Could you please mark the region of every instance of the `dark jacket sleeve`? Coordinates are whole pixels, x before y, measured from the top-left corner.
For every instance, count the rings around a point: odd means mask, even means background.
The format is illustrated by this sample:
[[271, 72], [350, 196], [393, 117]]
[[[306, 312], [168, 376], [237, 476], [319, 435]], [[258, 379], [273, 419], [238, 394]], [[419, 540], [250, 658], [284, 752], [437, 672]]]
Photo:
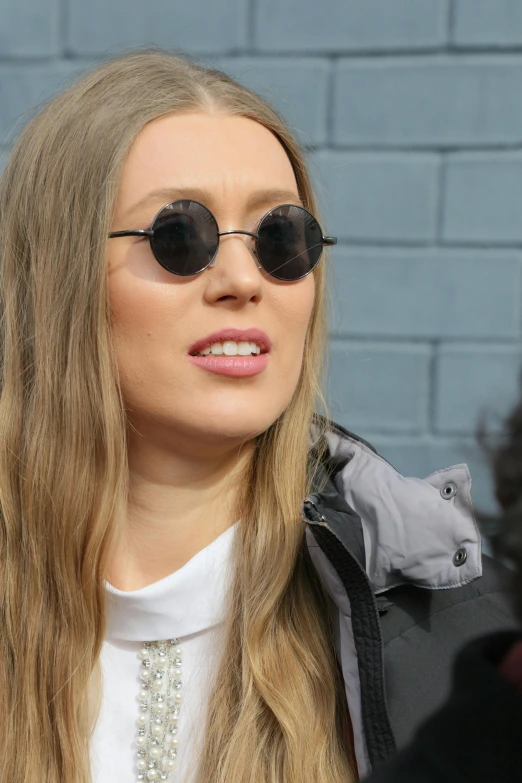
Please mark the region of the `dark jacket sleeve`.
[[418, 730], [412, 743], [392, 760], [376, 770], [366, 779], [366, 783], [468, 783], [519, 783], [522, 779], [522, 694], [498, 672], [498, 664], [510, 645], [521, 638], [520, 634], [508, 631], [480, 638], [469, 644], [458, 655], [455, 666], [451, 696], [442, 708], [437, 712]]
[[493, 631], [517, 627], [506, 594], [507, 571], [489, 557], [483, 556], [483, 577], [462, 587], [444, 590], [426, 590], [410, 586], [401, 586], [388, 592], [378, 600], [381, 616], [381, 628], [383, 637], [386, 696], [391, 723], [399, 749], [409, 743], [417, 727], [445, 701], [449, 694], [453, 662], [458, 651], [470, 640]]

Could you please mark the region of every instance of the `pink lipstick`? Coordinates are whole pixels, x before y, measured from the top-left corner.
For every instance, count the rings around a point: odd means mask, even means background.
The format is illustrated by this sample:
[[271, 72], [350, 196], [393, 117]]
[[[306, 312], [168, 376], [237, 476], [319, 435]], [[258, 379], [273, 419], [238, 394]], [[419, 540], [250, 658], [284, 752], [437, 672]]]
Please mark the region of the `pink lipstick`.
[[225, 375], [231, 377], [250, 377], [261, 373], [266, 367], [268, 363], [268, 356], [271, 346], [271, 341], [266, 333], [256, 328], [242, 330], [234, 328], [226, 328], [210, 334], [194, 343], [189, 350], [189, 362], [211, 373]]

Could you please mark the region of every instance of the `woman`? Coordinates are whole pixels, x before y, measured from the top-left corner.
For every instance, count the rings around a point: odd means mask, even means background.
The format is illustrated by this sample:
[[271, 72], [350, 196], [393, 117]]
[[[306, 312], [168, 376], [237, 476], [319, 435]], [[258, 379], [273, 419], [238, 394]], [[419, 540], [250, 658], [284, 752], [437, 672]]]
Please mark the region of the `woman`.
[[325, 328], [323, 247], [334, 242], [321, 229], [303, 155], [287, 126], [263, 100], [224, 75], [161, 52], [139, 52], [106, 63], [51, 102], [26, 127], [14, 147], [0, 186], [2, 347], [0, 471], [2, 623], [1, 690], [6, 716], [2, 781], [72, 783], [168, 779], [201, 783], [325, 783], [354, 781], [388, 758], [441, 696], [451, 651], [468, 635], [503, 623], [505, 612], [481, 572], [480, 541], [471, 509], [467, 468], [461, 465], [423, 481], [403, 478], [365, 443], [313, 413], [321, 386]]

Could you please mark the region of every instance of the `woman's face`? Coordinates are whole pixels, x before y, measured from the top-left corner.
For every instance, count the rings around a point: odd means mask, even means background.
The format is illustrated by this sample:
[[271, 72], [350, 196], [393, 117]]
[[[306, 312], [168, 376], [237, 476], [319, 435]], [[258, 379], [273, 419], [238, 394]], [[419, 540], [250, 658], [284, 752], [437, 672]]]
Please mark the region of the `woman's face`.
[[[200, 448], [202, 443], [222, 446], [247, 440], [266, 430], [288, 406], [300, 375], [305, 337], [314, 301], [314, 274], [295, 282], [279, 282], [257, 266], [251, 238], [239, 233], [221, 237], [215, 265], [189, 278], [171, 274], [155, 260], [148, 239], [132, 236], [108, 240], [109, 288], [114, 342], [123, 393], [129, 417], [140, 433], [152, 432], [186, 449]], [[147, 229], [160, 208], [179, 197], [202, 202], [215, 216], [220, 232], [241, 229], [254, 232], [261, 217], [271, 208], [284, 203], [301, 204], [292, 165], [278, 139], [262, 125], [247, 118], [204, 113], [175, 114], [149, 123], [136, 138], [123, 169], [112, 230]], [[232, 341], [227, 331], [239, 329], [238, 342], [246, 330], [258, 330], [267, 336], [267, 355], [250, 361], [252, 374], [240, 357], [231, 362], [232, 374], [219, 373], [218, 361], [194, 357], [209, 340], [214, 346]], [[251, 332], [253, 342], [263, 343], [262, 335]]]

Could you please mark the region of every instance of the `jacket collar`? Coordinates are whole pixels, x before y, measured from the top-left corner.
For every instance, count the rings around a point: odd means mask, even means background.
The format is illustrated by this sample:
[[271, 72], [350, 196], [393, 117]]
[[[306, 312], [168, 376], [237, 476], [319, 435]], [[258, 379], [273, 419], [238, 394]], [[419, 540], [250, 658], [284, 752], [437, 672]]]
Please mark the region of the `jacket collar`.
[[[315, 492], [306, 500], [313, 503], [322, 520], [364, 567], [376, 594], [406, 583], [426, 588], [443, 589], [460, 586], [481, 576], [481, 539], [474, 515], [471, 500], [471, 478], [467, 465], [461, 464], [435, 472], [425, 479], [403, 477], [366, 442], [335, 424], [331, 424], [327, 436], [329, 457], [319, 469], [314, 482]], [[310, 510], [305, 501], [304, 520], [311, 523]]]

